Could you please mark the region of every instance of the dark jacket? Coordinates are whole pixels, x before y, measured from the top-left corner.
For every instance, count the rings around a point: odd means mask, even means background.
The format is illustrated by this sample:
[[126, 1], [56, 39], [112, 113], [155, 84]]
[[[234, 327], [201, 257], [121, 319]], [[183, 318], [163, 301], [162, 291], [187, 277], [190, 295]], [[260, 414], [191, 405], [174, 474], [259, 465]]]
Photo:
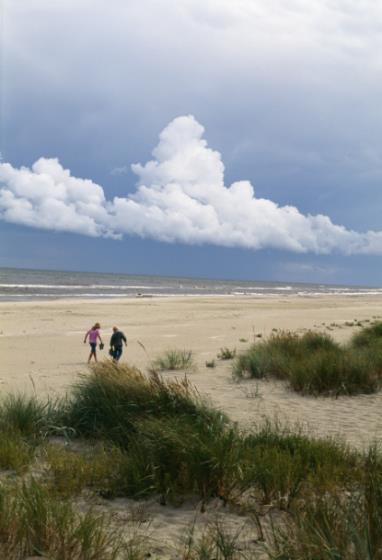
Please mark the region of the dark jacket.
[[123, 340], [126, 344], [127, 342], [126, 337], [122, 331], [116, 331], [112, 336], [110, 342], [110, 346], [113, 347], [122, 347], [122, 342]]

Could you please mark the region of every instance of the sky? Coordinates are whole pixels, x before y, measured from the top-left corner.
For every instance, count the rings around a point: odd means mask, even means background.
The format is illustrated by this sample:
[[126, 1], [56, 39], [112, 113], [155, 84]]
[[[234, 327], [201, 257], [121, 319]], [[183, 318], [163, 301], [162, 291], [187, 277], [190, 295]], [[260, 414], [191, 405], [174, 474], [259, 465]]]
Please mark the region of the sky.
[[176, 0], [1, 0], [0, 34], [0, 266], [168, 275], [349, 284], [382, 285], [382, 140], [382, 4], [376, 0]]

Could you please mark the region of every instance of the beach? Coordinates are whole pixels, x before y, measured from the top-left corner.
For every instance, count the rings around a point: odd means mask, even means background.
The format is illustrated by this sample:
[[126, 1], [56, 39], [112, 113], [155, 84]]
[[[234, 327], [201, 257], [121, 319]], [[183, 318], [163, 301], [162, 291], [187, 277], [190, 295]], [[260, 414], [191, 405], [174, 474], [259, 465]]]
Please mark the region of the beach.
[[[2, 394], [21, 392], [31, 394], [36, 393], [38, 397], [63, 395], [81, 374], [88, 373], [87, 360], [89, 347], [83, 343], [84, 334], [96, 321], [100, 322], [105, 348], [99, 355], [99, 359], [108, 359], [107, 351], [113, 325], [125, 332], [129, 343], [121, 360], [146, 371], [152, 359], [171, 348], [192, 350], [197, 367], [187, 373], [190, 382], [196, 386], [199, 392], [243, 427], [249, 427], [266, 417], [293, 424], [298, 423], [314, 435], [338, 435], [360, 449], [382, 435], [382, 394], [378, 394], [333, 398], [300, 396], [288, 389], [284, 383], [276, 381], [246, 381], [239, 383], [233, 381], [231, 375], [232, 361], [217, 360], [217, 355], [222, 347], [244, 351], [252, 343], [267, 337], [276, 329], [289, 330], [302, 333], [307, 329], [329, 333], [338, 341], [346, 341], [358, 328], [355, 323], [382, 317], [382, 296], [363, 295], [303, 297], [290, 296], [259, 298], [221, 295], [212, 297], [184, 296], [161, 298], [131, 298], [107, 300], [69, 299], [46, 301], [1, 302], [0, 307], [0, 349], [1, 369], [0, 380]], [[216, 368], [206, 368], [205, 362], [215, 359]], [[169, 372], [162, 374], [170, 378], [174, 373]]]
[[[169, 349], [187, 349], [193, 352], [195, 367], [186, 372], [188, 379], [211, 404], [226, 413], [244, 432], [269, 420], [300, 429], [312, 436], [341, 438], [360, 451], [382, 436], [382, 393], [355, 396], [325, 397], [300, 396], [279, 380], [248, 380], [237, 383], [232, 378], [232, 360], [221, 360], [217, 357], [221, 349], [226, 347], [239, 353], [254, 343], [259, 344], [277, 329], [293, 331], [302, 334], [308, 330], [327, 333], [340, 342], [346, 342], [360, 327], [382, 318], [382, 297], [369, 295], [323, 295], [315, 297], [286, 296], [248, 297], [218, 295], [212, 296], [141, 297], [118, 299], [66, 299], [42, 301], [1, 302], [0, 307], [0, 323], [1, 395], [24, 393], [42, 398], [63, 396], [81, 375], [88, 375], [90, 371], [87, 365], [89, 346], [83, 343], [85, 333], [94, 323], [99, 322], [105, 347], [99, 354], [99, 359], [108, 360], [108, 346], [113, 326], [119, 327], [126, 335], [128, 343], [121, 360], [147, 372], [153, 359]], [[124, 497], [110, 500], [96, 495], [73, 501], [76, 512], [91, 507], [93, 512], [112, 515], [110, 529], [116, 529], [142, 549], [163, 560], [183, 559], [191, 533], [198, 539], [213, 527], [223, 527], [236, 538], [235, 546], [260, 560], [268, 560], [252, 517], [244, 513], [236, 503], [225, 505], [221, 498], [213, 498], [201, 507], [200, 497], [191, 496], [177, 504], [169, 503], [164, 507], [156, 495], [139, 500]], [[268, 536], [272, 526], [267, 503], [257, 505], [263, 529]], [[67, 443], [61, 437], [52, 441], [64, 452]], [[162, 372], [165, 378], [184, 377], [182, 372]], [[206, 362], [213, 359], [217, 367], [207, 369]], [[280, 512], [271, 510], [277, 524]]]

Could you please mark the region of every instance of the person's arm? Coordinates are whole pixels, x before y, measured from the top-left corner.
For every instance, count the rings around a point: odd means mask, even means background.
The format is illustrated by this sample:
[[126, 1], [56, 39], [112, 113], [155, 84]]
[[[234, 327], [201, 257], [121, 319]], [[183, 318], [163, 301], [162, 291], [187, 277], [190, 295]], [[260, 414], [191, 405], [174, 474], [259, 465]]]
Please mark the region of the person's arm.
[[101, 336], [99, 331], [98, 330], [97, 336], [101, 343], [103, 343], [102, 340]]
[[85, 336], [84, 341], [85, 344], [87, 340], [87, 338], [88, 336], [90, 331], [88, 331]]

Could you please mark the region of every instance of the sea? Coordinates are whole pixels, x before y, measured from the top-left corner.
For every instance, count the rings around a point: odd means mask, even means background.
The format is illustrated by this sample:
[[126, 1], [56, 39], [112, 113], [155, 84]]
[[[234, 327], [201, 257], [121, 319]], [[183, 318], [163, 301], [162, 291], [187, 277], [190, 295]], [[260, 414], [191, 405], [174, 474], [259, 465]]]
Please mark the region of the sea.
[[19, 301], [67, 299], [78, 298], [88, 299], [100, 298], [104, 299], [113, 298], [130, 298], [186, 296], [220, 296], [224, 295], [256, 297], [261, 298], [280, 296], [286, 297], [291, 296], [318, 297], [322, 295], [382, 295], [382, 288], [373, 288], [361, 286], [349, 286], [303, 283], [256, 281], [247, 281], [212, 279], [171, 277], [140, 275], [42, 270], [0, 268], [0, 301]]

